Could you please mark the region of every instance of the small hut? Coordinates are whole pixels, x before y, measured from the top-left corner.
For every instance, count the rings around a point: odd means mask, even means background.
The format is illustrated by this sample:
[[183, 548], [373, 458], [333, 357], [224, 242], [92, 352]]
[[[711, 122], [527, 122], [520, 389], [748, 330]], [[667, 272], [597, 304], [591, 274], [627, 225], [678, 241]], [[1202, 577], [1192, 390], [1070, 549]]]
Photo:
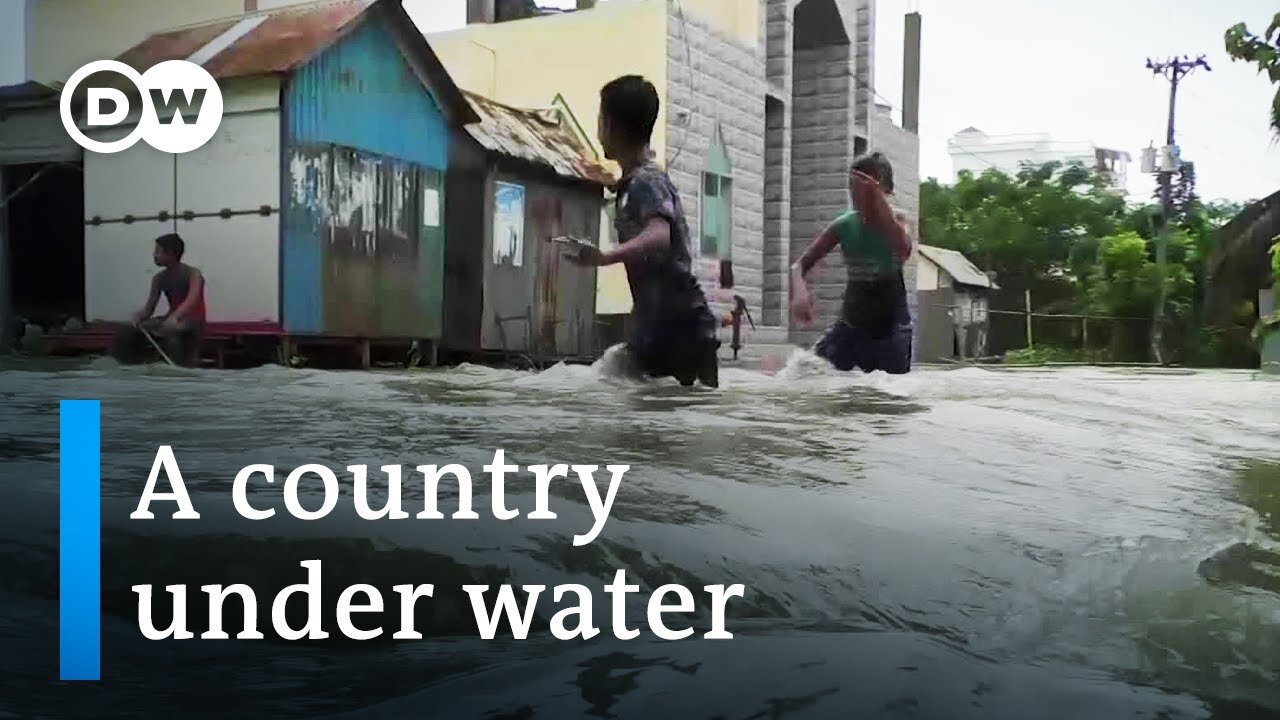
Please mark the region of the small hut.
[[256, 335], [282, 339], [287, 352], [293, 344], [348, 344], [368, 365], [371, 343], [438, 342], [443, 337], [446, 179], [451, 138], [478, 118], [397, 0], [342, 0], [294, 6], [153, 34], [118, 58], [141, 71], [166, 60], [198, 62], [219, 82], [224, 100], [224, 117], [213, 139], [195, 152], [174, 156], [141, 144], [112, 155], [84, 154], [84, 189], [87, 320], [117, 322], [127, 319], [144, 300], [151, 266], [151, 244], [156, 235], [177, 231], [187, 242], [187, 260], [205, 273], [210, 337], [238, 339]]
[[999, 288], [989, 275], [981, 271], [960, 252], [919, 244], [917, 272], [917, 334], [919, 346], [915, 357], [921, 362], [982, 357], [986, 355], [989, 330], [989, 294]]
[[467, 126], [467, 134], [451, 148], [450, 196], [457, 200], [446, 228], [452, 238], [446, 287], [446, 349], [523, 356], [542, 361], [594, 357], [596, 350], [596, 271], [571, 265], [564, 257], [564, 246], [552, 241], [562, 235], [600, 244], [604, 190], [616, 180], [598, 160], [589, 140], [565, 105], [536, 110], [512, 108], [479, 95], [465, 93], [481, 122]]

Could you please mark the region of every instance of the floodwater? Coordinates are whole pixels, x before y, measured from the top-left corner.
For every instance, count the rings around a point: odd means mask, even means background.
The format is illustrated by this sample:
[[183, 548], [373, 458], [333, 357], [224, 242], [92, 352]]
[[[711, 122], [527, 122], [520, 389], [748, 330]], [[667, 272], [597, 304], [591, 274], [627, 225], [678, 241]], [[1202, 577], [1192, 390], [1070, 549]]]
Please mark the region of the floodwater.
[[[777, 376], [727, 368], [718, 392], [615, 378], [609, 357], [594, 367], [557, 367], [538, 374], [467, 367], [439, 371], [336, 373], [273, 367], [234, 372], [119, 367], [102, 360], [63, 367], [10, 364], [0, 375], [0, 437], [5, 495], [0, 511], [0, 717], [629, 718], [1251, 718], [1280, 713], [1280, 384], [1252, 373], [1112, 370], [922, 370], [905, 377], [837, 375], [800, 351]], [[103, 682], [67, 687], [57, 678], [57, 399], [103, 400]], [[158, 628], [170, 620], [163, 583], [190, 585], [192, 630], [205, 629], [203, 583], [246, 583], [262, 594], [258, 624], [269, 633], [269, 602], [278, 588], [305, 581], [303, 559], [323, 560], [325, 629], [338, 636], [332, 612], [341, 587], [364, 582], [383, 590], [386, 635], [375, 641], [145, 641], [132, 584], [155, 583]], [[544, 596], [528, 640], [480, 640], [456, 591], [464, 584], [568, 584], [594, 589], [597, 636], [588, 642], [554, 640], [546, 623], [559, 607]], [[526, 519], [535, 504], [531, 475], [507, 483], [506, 505], [523, 510], [514, 521], [493, 519], [486, 466], [500, 447], [510, 464], [630, 464], [601, 535], [585, 548], [571, 544], [593, 521], [577, 481], [553, 481], [550, 522]], [[643, 590], [628, 602], [628, 626], [644, 630], [648, 593], [669, 581], [694, 590], [699, 631], [688, 640], [614, 639], [610, 597], [600, 591], [620, 568]], [[130, 521], [160, 444], [173, 448], [201, 520]], [[462, 463], [474, 473], [477, 520], [418, 520], [425, 493], [416, 465]], [[281, 498], [285, 473], [308, 462], [335, 467], [343, 496], [323, 521], [289, 521]], [[356, 517], [347, 465], [368, 464], [376, 498], [387, 499], [382, 465], [402, 464], [405, 520], [369, 522]], [[255, 479], [252, 503], [279, 508], [275, 519], [251, 522], [234, 514], [231, 483], [242, 466], [273, 462], [280, 476], [273, 487]], [[439, 588], [420, 613], [422, 640], [391, 640], [400, 620], [392, 585], [423, 583]], [[743, 583], [746, 593], [728, 604], [729, 641], [705, 641], [705, 584]], [[439, 506], [448, 516], [458, 504], [456, 485], [444, 481]], [[313, 476], [302, 484], [308, 509], [320, 507], [320, 482]]]

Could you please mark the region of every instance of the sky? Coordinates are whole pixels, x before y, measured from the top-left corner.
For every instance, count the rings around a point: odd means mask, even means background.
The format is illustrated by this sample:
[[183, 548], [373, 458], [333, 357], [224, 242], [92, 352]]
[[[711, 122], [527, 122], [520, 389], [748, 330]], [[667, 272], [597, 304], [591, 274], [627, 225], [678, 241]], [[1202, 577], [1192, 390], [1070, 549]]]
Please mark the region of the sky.
[[[881, 100], [901, 107], [903, 14], [919, 10], [923, 21], [920, 137], [922, 178], [954, 179], [946, 139], [971, 125], [991, 135], [1048, 132], [1056, 141], [1085, 141], [1130, 152], [1129, 189], [1134, 196], [1150, 196], [1155, 182], [1139, 170], [1140, 149], [1163, 142], [1168, 112], [1169, 83], [1145, 67], [1147, 58], [1205, 54], [1212, 71], [1198, 70], [1180, 84], [1176, 116], [1176, 137], [1184, 159], [1195, 161], [1199, 193], [1206, 199], [1252, 200], [1280, 191], [1280, 144], [1268, 129], [1269, 103], [1275, 89], [1251, 66], [1229, 60], [1222, 36], [1232, 24], [1243, 21], [1255, 32], [1263, 31], [1278, 8], [1275, 0], [1163, 0], [877, 0], [875, 85]], [[404, 0], [406, 8], [425, 32], [454, 29], [465, 24], [465, 0]], [[573, 0], [539, 0], [542, 6], [571, 7]]]
[[[1047, 132], [1061, 142], [1086, 141], [1132, 154], [1128, 186], [1132, 197], [1150, 197], [1155, 181], [1139, 171], [1140, 149], [1163, 142], [1168, 111], [1169, 83], [1146, 68], [1146, 58], [1205, 54], [1212, 71], [1197, 70], [1180, 84], [1176, 117], [1177, 140], [1184, 159], [1195, 161], [1199, 193], [1206, 199], [1257, 200], [1280, 189], [1280, 142], [1268, 129], [1269, 104], [1275, 90], [1252, 66], [1230, 60], [1224, 50], [1223, 34], [1231, 25], [1244, 20], [1255, 33], [1263, 31], [1280, 5], [1276, 0], [913, 0], [877, 0], [875, 88], [883, 101], [901, 107], [903, 14], [918, 9], [923, 19], [920, 139], [922, 178], [954, 179], [946, 140], [970, 125], [992, 135]], [[466, 0], [403, 0], [407, 10], [425, 33], [449, 30], [464, 26]], [[572, 7], [574, 0], [538, 0], [543, 6]], [[0, 66], [14, 65], [0, 51]]]

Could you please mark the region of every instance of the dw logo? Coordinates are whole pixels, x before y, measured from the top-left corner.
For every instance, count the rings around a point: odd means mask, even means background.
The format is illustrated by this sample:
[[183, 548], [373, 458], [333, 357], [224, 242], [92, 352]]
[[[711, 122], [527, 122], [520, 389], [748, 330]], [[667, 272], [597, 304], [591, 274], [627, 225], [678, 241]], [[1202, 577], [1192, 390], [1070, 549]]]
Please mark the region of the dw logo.
[[[131, 147], [140, 139], [161, 152], [176, 154], [191, 152], [203, 146], [219, 128], [223, 113], [223, 99], [216, 80], [201, 66], [184, 60], [173, 60], [160, 63], [141, 74], [126, 64], [112, 60], [90, 62], [75, 72], [63, 88], [60, 99], [61, 118], [68, 133], [84, 149], [103, 154], [118, 153]], [[135, 86], [134, 99], [140, 99], [142, 107], [132, 131], [119, 140], [109, 141], [92, 140], [82, 132], [73, 115], [72, 102], [78, 88], [87, 78], [98, 73], [113, 73], [124, 76]], [[85, 124], [89, 130], [125, 126], [134, 114], [129, 94], [114, 87], [89, 86], [85, 92], [86, 110]]]

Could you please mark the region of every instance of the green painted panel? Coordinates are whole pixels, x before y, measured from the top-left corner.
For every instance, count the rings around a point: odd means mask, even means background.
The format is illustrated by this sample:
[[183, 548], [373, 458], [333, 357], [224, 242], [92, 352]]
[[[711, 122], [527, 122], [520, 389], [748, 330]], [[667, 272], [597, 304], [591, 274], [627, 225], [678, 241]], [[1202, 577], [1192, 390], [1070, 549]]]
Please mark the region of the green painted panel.
[[715, 136], [708, 153], [706, 171], [719, 177], [728, 177], [732, 175], [732, 166], [725, 146], [721, 127], [717, 125]]
[[416, 272], [419, 256], [416, 192], [417, 174], [411, 165], [390, 160], [380, 162], [378, 180], [378, 206], [374, 254], [377, 267], [377, 281], [376, 285], [378, 321], [375, 331], [378, 335], [413, 337], [421, 323], [422, 308], [418, 296], [420, 286]]
[[348, 148], [335, 148], [331, 190], [333, 194], [331, 224], [322, 254], [323, 329], [325, 334], [352, 337], [374, 337], [378, 323], [377, 266], [374, 241], [377, 210], [377, 162], [368, 156]]
[[732, 182], [728, 177], [721, 177], [711, 173], [704, 173], [700, 210], [701, 226], [700, 253], [703, 257], [726, 259], [731, 258], [732, 200], [731, 196]]
[[439, 339], [443, 331], [444, 202], [441, 172], [401, 160], [380, 158], [346, 148], [336, 148], [332, 188], [334, 213], [323, 261], [323, 329], [326, 334], [367, 338]]
[[418, 268], [421, 291], [420, 299], [424, 312], [423, 324], [416, 337], [435, 339], [443, 336], [445, 246], [445, 229], [444, 225], [445, 197], [444, 174], [436, 170], [424, 168], [419, 170], [421, 210], [421, 257]]
[[719, 224], [720, 232], [718, 239], [717, 258], [724, 260], [732, 258], [732, 230], [733, 226], [732, 209], [732, 181], [727, 177], [721, 177], [720, 182], [720, 195], [717, 203], [720, 219]]

